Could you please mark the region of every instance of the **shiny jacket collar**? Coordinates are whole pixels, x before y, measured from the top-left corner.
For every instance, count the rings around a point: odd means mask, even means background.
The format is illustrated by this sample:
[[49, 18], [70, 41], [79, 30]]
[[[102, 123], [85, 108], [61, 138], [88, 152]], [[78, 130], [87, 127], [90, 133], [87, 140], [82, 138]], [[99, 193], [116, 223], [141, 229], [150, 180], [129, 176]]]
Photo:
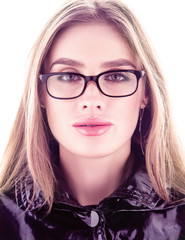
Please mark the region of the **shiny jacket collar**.
[[[132, 211], [137, 210], [148, 211], [152, 209], [160, 210], [173, 207], [160, 198], [155, 192], [150, 181], [147, 173], [145, 167], [140, 167], [130, 179], [128, 180], [127, 185], [122, 185], [114, 192], [108, 197], [103, 200], [96, 206], [82, 206], [66, 191], [61, 192], [60, 199], [54, 202], [54, 208], [61, 209], [68, 209], [72, 207], [78, 211], [85, 211], [91, 209], [95, 207], [104, 211], [119, 211], [128, 210], [128, 206], [132, 206]], [[30, 208], [29, 206], [32, 201], [32, 181], [28, 178], [25, 177], [22, 181], [17, 182], [15, 188], [15, 195], [17, 204], [22, 210], [26, 210], [29, 207], [29, 211], [31, 215], [37, 212], [43, 206], [44, 200], [41, 189], [37, 190], [34, 200]], [[113, 210], [111, 206], [115, 206]]]

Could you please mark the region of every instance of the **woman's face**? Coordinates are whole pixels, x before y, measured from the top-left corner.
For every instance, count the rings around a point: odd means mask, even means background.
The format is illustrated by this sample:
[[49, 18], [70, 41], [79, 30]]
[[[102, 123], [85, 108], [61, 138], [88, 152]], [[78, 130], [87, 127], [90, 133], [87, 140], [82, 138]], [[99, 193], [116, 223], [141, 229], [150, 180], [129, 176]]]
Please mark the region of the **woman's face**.
[[[131, 139], [137, 124], [140, 109], [145, 107], [146, 102], [143, 79], [140, 79], [138, 89], [136, 93], [128, 97], [113, 98], [103, 95], [98, 89], [95, 82], [89, 82], [85, 91], [81, 96], [75, 99], [65, 100], [54, 99], [48, 95], [45, 88], [42, 100], [45, 106], [49, 125], [52, 132], [59, 144], [59, 150], [74, 155], [89, 158], [98, 158], [125, 152], [130, 153]], [[93, 76], [105, 71], [115, 70], [132, 69], [141, 70], [139, 63], [132, 54], [123, 37], [112, 27], [103, 23], [92, 23], [90, 24], [76, 25], [67, 29], [56, 37], [45, 61], [45, 73], [60, 72], [74, 72], [89, 76]]]

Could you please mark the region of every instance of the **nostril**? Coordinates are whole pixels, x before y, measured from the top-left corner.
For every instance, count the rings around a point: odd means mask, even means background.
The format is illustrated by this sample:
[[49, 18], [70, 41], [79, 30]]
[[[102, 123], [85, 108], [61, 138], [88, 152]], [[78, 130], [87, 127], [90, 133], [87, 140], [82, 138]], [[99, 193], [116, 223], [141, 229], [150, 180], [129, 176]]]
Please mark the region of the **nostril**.
[[87, 105], [83, 105], [83, 109], [86, 109], [87, 107]]
[[[86, 109], [90, 107], [90, 106], [84, 104], [82, 107], [82, 109]], [[94, 107], [100, 110], [102, 109], [101, 105], [96, 105], [98, 106]]]

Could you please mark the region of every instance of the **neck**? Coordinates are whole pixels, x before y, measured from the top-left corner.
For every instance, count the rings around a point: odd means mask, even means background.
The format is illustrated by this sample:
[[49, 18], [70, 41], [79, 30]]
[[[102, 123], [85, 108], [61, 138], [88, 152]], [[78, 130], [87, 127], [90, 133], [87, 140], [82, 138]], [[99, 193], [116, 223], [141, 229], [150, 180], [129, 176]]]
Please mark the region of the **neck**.
[[61, 164], [64, 174], [69, 186], [71, 189], [73, 194], [81, 205], [96, 205], [102, 200], [110, 195], [120, 184], [124, 179], [124, 173], [128, 174], [127, 168], [125, 170], [125, 165], [130, 154], [130, 148], [126, 153], [121, 150], [113, 155], [100, 158], [86, 158], [79, 156], [77, 156], [67, 151], [66, 149], [62, 148], [60, 151], [60, 158]]

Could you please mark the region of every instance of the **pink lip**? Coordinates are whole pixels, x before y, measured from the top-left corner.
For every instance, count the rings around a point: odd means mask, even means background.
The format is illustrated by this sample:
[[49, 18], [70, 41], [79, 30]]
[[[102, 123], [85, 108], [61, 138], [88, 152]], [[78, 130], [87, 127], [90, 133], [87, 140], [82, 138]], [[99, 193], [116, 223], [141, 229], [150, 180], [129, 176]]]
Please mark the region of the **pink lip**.
[[95, 118], [85, 118], [87, 119], [83, 119], [78, 122], [74, 123], [73, 126], [80, 134], [87, 136], [98, 136], [102, 135], [108, 131], [111, 127], [113, 124], [110, 122], [105, 121], [101, 119]]

